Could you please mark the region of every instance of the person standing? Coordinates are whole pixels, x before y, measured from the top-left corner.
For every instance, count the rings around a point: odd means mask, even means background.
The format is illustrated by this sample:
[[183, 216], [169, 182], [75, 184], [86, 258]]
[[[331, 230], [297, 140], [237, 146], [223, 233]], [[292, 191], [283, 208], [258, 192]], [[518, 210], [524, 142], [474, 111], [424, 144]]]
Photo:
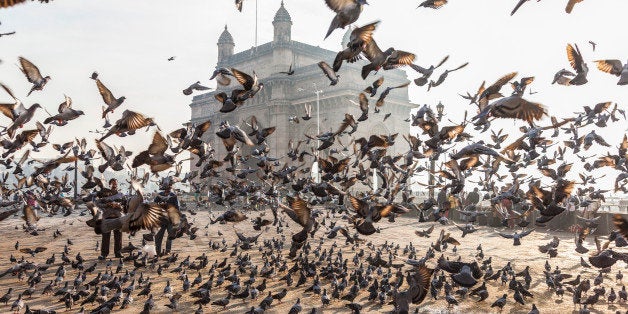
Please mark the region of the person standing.
[[437, 205], [439, 208], [443, 208], [446, 201], [447, 202], [448, 202], [447, 197], [447, 189], [441, 189], [437, 195], [437, 199], [436, 201]]
[[[118, 184], [116, 179], [109, 179], [109, 188], [103, 188], [96, 195], [98, 203], [101, 204], [103, 211], [103, 219], [113, 218], [117, 218], [121, 217], [123, 207], [125, 203], [123, 194], [118, 191]], [[101, 255], [99, 256], [99, 260], [104, 260], [108, 256], [110, 248], [111, 232], [102, 233], [101, 246]], [[121, 258], [122, 238], [122, 230], [113, 230], [114, 240], [114, 254], [116, 258]]]
[[201, 199], [201, 189], [200, 184], [197, 184], [191, 183], [191, 189], [193, 189], [194, 193], [194, 199], [197, 207], [201, 206], [200, 205]]
[[473, 191], [468, 194], [465, 201], [465, 205], [467, 206], [472, 205], [476, 205], [478, 204], [480, 200], [479, 190], [476, 186]]
[[[154, 238], [155, 242], [155, 246], [158, 256], [162, 256], [162, 243], [165, 232], [168, 231], [168, 236], [166, 240], [165, 255], [169, 254], [171, 250], [172, 242], [174, 235], [174, 227], [171, 221], [167, 219], [161, 226], [159, 231], [156, 233]], [[170, 180], [164, 179], [160, 187], [161, 191], [157, 195], [154, 200], [155, 203], [164, 204], [168, 204], [173, 206], [179, 211], [179, 203], [178, 198], [176, 194], [172, 192], [172, 183]]]
[[35, 194], [31, 191], [29, 189], [25, 194], [24, 196], [24, 200], [26, 204], [35, 210], [38, 209], [39, 205], [36, 198]]
[[458, 209], [459, 204], [457, 196], [453, 194], [450, 194], [448, 198], [448, 200], [450, 204], [450, 209]]

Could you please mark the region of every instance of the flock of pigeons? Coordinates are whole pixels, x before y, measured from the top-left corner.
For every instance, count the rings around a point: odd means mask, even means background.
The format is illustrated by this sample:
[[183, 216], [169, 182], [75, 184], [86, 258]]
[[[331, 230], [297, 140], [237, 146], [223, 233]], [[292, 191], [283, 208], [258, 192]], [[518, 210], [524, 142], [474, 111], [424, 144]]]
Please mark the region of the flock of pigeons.
[[[338, 16], [333, 20], [329, 30], [325, 38], [327, 38], [335, 28], [343, 28], [353, 23], [348, 21], [352, 20], [356, 21], [362, 9], [362, 5], [368, 4], [367, 0], [357, 0], [355, 1], [326, 1], [332, 10], [337, 10], [333, 8], [343, 7], [347, 8], [342, 13], [342, 15]], [[448, 0], [426, 0], [421, 2], [417, 8], [424, 7], [438, 10], [448, 3]], [[585, 0], [568, 0], [565, 9], [566, 13], [571, 13], [575, 5]], [[531, 0], [519, 0], [510, 15], [514, 15], [521, 6]], [[235, 4], [238, 11], [242, 12], [244, 0], [235, 0]], [[38, 0], [43, 2], [48, 0]], [[542, 0], [537, 0], [535, 1], [539, 2]], [[23, 0], [19, 2], [27, 1]]]
[[[43, 264], [11, 257], [12, 267], [0, 274], [27, 278], [28, 287], [15, 298], [11, 287], [0, 299], [9, 309], [31, 313], [55, 313], [49, 309], [31, 310], [25, 301], [43, 285], [42, 293], [58, 295], [67, 308], [92, 306], [91, 313], [105, 313], [130, 306], [134, 297], [146, 297], [142, 313], [148, 313], [157, 306], [151, 288], [153, 281], [173, 264], [183, 287], [179, 292], [168, 282], [162, 293], [168, 297], [167, 307], [176, 311], [184, 292], [195, 298], [199, 314], [207, 306], [225, 309], [233, 299], [257, 300], [259, 294], [269, 294], [246, 313], [262, 313], [287, 296], [287, 288], [270, 289], [266, 282], [278, 277], [289, 287], [298, 276], [296, 287], [307, 286], [305, 292], [320, 295], [320, 304], [307, 304], [313, 311], [344, 299], [348, 309], [357, 314], [369, 304], [392, 305], [395, 313], [409, 313], [410, 304], [420, 305], [429, 294], [438, 301], [443, 294], [448, 308], [474, 296], [480, 302], [490, 298], [486, 285], [496, 279], [509, 286], [502, 295], [493, 298], [492, 307], [502, 308], [509, 302], [529, 304], [532, 275], [530, 269], [516, 270], [511, 265], [495, 266], [479, 245], [474, 259], [452, 261], [444, 256], [447, 247], [461, 245], [445, 228], [428, 248], [368, 243], [368, 236], [384, 231], [378, 226], [384, 217], [394, 223], [396, 215], [417, 212], [422, 223], [431, 220], [449, 224], [441, 205], [432, 198], [418, 204], [409, 193], [412, 176], [428, 170], [421, 166], [421, 161], [447, 159], [436, 172], [439, 181], [433, 186], [445, 194], [460, 195], [472, 174], [482, 173], [481, 186], [493, 210], [498, 211], [505, 199], [515, 205], [502, 213], [504, 221], [525, 229], [520, 232], [499, 234], [520, 246], [521, 239], [546, 223], [562, 214], [570, 201], [584, 208], [611, 191], [598, 189], [593, 172], [603, 167], [616, 170], [613, 193], [628, 193], [628, 136], [602, 156], [582, 157], [578, 154], [595, 146], [612, 147], [595, 130], [627, 119], [620, 105], [605, 101], [563, 118], [550, 117], [550, 124], [540, 125], [548, 114], [546, 107], [523, 98], [534, 77], [515, 79], [517, 72], [508, 73], [487, 87], [484, 81], [475, 94], [460, 95], [478, 108], [472, 118], [446, 125], [431, 108], [425, 104], [407, 121], [422, 130], [420, 135], [403, 134], [408, 146], [404, 154], [394, 155], [387, 150], [397, 141], [397, 134], [375, 134], [357, 139], [352, 137], [359, 124], [385, 108], [385, 99], [391, 90], [409, 85], [385, 87], [373, 107], [370, 102], [385, 84], [383, 77], [364, 84], [366, 89], [356, 97], [362, 114], [357, 119], [348, 112], [338, 130], [315, 135], [305, 134], [306, 141], [290, 140], [287, 156], [273, 156], [266, 142], [276, 128], [265, 127], [253, 116], [246, 131], [225, 121], [205, 121], [163, 134], [153, 119], [127, 108], [113, 124], [108, 119], [123, 107], [125, 96], [115, 97], [95, 72], [90, 76], [103, 100], [104, 132], [91, 146], [84, 138], [51, 144], [48, 139], [53, 129], [67, 126], [85, 114], [72, 106], [72, 99], [67, 95], [55, 114], [38, 121], [39, 103], [26, 107], [7, 84], [1, 86], [10, 102], [0, 104], [0, 110], [9, 120], [2, 132], [2, 165], [5, 169], [0, 188], [6, 209], [0, 216], [1, 221], [22, 210], [25, 232], [34, 237], [47, 230], [38, 227], [39, 212], [71, 214], [74, 207], [94, 194], [107, 196], [112, 192], [101, 175], [106, 171], [128, 171], [128, 182], [133, 194], [121, 218], [102, 219], [103, 209], [92, 203], [85, 204], [93, 216], [87, 224], [99, 233], [118, 229], [130, 233], [157, 228], [168, 221], [175, 226], [175, 234], [195, 239], [198, 230], [171, 207], [144, 200], [144, 187], [151, 177], [166, 174], [168, 180], [209, 191], [208, 206], [226, 208], [209, 223], [243, 223], [257, 208], [272, 212], [272, 221], [262, 213], [251, 219], [253, 231], [276, 229], [279, 236], [264, 241], [239, 233], [231, 250], [226, 241], [209, 243], [208, 252], [232, 250], [230, 258], [211, 263], [206, 252], [192, 261], [189, 256], [180, 261], [177, 253], [160, 259], [160, 255], [129, 244], [127, 257], [101, 265], [84, 260], [80, 254], [70, 258], [70, 239], [58, 263], [54, 254]], [[582, 267], [597, 267], [601, 274], [591, 282], [579, 275], [574, 279], [547, 264], [544, 274], [547, 287], [560, 296], [569, 292], [583, 313], [604, 298], [626, 302], [626, 289], [606, 291], [601, 282], [617, 261], [628, 263], [628, 255], [618, 249], [628, 245], [628, 220], [618, 215], [613, 218], [617, 228], [603, 245], [596, 236], [597, 249], [585, 248], [584, 239], [596, 229], [597, 219], [583, 219], [585, 225], [576, 235], [575, 253], [590, 255], [579, 260]], [[318, 64], [332, 86], [337, 84], [342, 64], [367, 60], [361, 71], [366, 81], [373, 73], [407, 66], [421, 74], [413, 83], [430, 88], [443, 84], [449, 73], [464, 68], [467, 63], [443, 72], [435, 82], [429, 78], [448, 58], [426, 68], [415, 64], [415, 54], [393, 48], [379, 49], [374, 37], [378, 21], [352, 30], [348, 45], [338, 53], [331, 66], [324, 60]], [[215, 95], [223, 114], [238, 109], [265, 87], [254, 71], [252, 75], [234, 68], [218, 68], [211, 77], [224, 91]], [[335, 15], [326, 35], [357, 22], [366, 0], [324, 0]], [[576, 73], [563, 69], [556, 74], [553, 84], [586, 85], [588, 68], [579, 46], [568, 44], [567, 58]], [[147, 149], [137, 154], [104, 142], [112, 136], [131, 138], [139, 130], [157, 127]], [[20, 68], [31, 87], [25, 95], [43, 91], [49, 79], [30, 61], [20, 56]], [[507, 144], [508, 135], [490, 128], [494, 119], [514, 119], [522, 122], [520, 137]], [[619, 77], [618, 85], [628, 85], [628, 66], [617, 60], [598, 60], [597, 68]], [[202, 136], [217, 122], [217, 136], [221, 138], [227, 154], [219, 157]], [[78, 163], [83, 182], [79, 199], [64, 196], [73, 190], [67, 172], [73, 171]], [[471, 206], [460, 212], [470, 217], [469, 224], [459, 227], [463, 236], [478, 230], [472, 223], [481, 212]], [[566, 179], [574, 157], [586, 162], [579, 181]], [[184, 159], [176, 158], [186, 150], [194, 157], [197, 170], [182, 173]], [[49, 145], [59, 154], [45, 162], [30, 155]], [[322, 172], [322, 182], [314, 183], [306, 166], [317, 160]], [[538, 250], [555, 258], [560, 241], [556, 238]], [[21, 248], [18, 241], [14, 248], [34, 258], [47, 247]], [[287, 239], [283, 234], [288, 216], [300, 229]], [[185, 95], [208, 89], [197, 82], [182, 90]], [[333, 238], [342, 233], [346, 247], [324, 241]], [[448, 1], [425, 1], [421, 6], [438, 8]], [[371, 191], [373, 172], [382, 180], [382, 185]], [[491, 143], [474, 140], [490, 129]], [[433, 227], [415, 232], [417, 236], [430, 238]], [[297, 313], [303, 310], [299, 298], [288, 312]], [[71, 266], [76, 279], [66, 281], [66, 266]], [[146, 166], [151, 172], [139, 177], [137, 168]], [[365, 302], [355, 302], [362, 291], [369, 293]], [[311, 119], [311, 108], [306, 108], [301, 120]], [[60, 167], [65, 173], [61, 178], [51, 174]], [[24, 1], [2, 1], [0, 8]], [[233, 78], [240, 85], [226, 92]], [[243, 154], [242, 146], [251, 146], [251, 154]], [[261, 258], [251, 257], [253, 250], [260, 250]], [[569, 0], [568, 13], [578, 1]], [[542, 184], [541, 176], [549, 178], [550, 185]], [[30, 173], [23, 168], [26, 164], [35, 166]], [[529, 313], [540, 313], [534, 303]], [[283, 74], [290, 75], [299, 70], [291, 68]], [[199, 273], [191, 282], [188, 272]], [[510, 83], [510, 96], [503, 90]], [[54, 274], [47, 269], [59, 265]], [[52, 236], [63, 236], [57, 229]], [[34, 198], [37, 205], [25, 201]], [[300, 117], [290, 117], [297, 124]], [[536, 210], [538, 218], [530, 220]], [[235, 3], [241, 9], [242, 0]]]

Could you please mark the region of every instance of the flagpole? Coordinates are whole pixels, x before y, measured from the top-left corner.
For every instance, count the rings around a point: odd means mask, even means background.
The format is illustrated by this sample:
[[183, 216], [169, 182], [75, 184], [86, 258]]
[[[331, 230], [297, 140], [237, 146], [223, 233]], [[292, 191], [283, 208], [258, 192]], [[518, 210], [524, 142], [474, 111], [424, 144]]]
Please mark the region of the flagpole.
[[256, 4], [255, 17], [255, 47], [257, 51], [258, 41], [258, 0], [255, 0]]

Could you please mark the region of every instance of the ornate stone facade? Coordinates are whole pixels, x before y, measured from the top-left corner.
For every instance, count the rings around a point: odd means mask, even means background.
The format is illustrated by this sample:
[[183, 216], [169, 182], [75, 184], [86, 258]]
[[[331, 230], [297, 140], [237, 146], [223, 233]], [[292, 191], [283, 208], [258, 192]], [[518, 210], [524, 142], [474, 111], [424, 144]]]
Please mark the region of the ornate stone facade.
[[[252, 75], [254, 70], [265, 87], [262, 91], [233, 112], [225, 114], [218, 111], [221, 106], [214, 98], [215, 94], [222, 91], [229, 91], [238, 87], [237, 81], [233, 80], [230, 86], [220, 87], [215, 91], [194, 97], [191, 105], [191, 122], [196, 123], [210, 119], [213, 123], [212, 128], [205, 135], [206, 139], [216, 151], [216, 156], [224, 156], [224, 147], [215, 132], [221, 121], [225, 120], [234, 125], [238, 125], [246, 131], [251, 131], [246, 123], [252, 115], [256, 116], [262, 127], [276, 126], [276, 131], [266, 140], [274, 158], [284, 156], [288, 148], [289, 139], [293, 139], [295, 143], [306, 138], [304, 134], [315, 136], [317, 132], [316, 97], [315, 90], [323, 90], [320, 94], [320, 132], [336, 130], [347, 112], [353, 114], [357, 120], [361, 112], [357, 105], [359, 93], [381, 76], [386, 77], [380, 92], [389, 86], [397, 86], [408, 82], [406, 73], [400, 70], [382, 71], [363, 80], [360, 76], [361, 66], [365, 63], [344, 64], [339, 72], [340, 80], [336, 86], [329, 86], [329, 82], [316, 63], [323, 60], [332, 65], [337, 52], [291, 40], [292, 19], [282, 2], [273, 22], [274, 28], [274, 41], [234, 54], [233, 55], [234, 40], [226, 28], [220, 36], [218, 44], [219, 56], [217, 67], [236, 68]], [[408, 148], [401, 135], [409, 133], [410, 123], [405, 121], [410, 115], [410, 110], [416, 106], [409, 101], [407, 88], [392, 90], [380, 112], [374, 114], [373, 109], [378, 96], [370, 99], [371, 107], [368, 120], [360, 123], [357, 132], [352, 135], [354, 138], [367, 137], [373, 134], [390, 134], [399, 133], [395, 146], [389, 149], [396, 154]], [[300, 118], [305, 115], [304, 104], [312, 105], [312, 119], [304, 121]], [[293, 76], [278, 73], [288, 70], [291, 65], [295, 72]], [[297, 116], [301, 120], [298, 124], [289, 122], [290, 116]], [[346, 146], [350, 140], [350, 137], [344, 135], [341, 139]], [[383, 118], [388, 113], [392, 114], [384, 123]], [[289, 158], [282, 158], [281, 163], [288, 162]], [[303, 143], [300, 149], [310, 149]], [[317, 143], [312, 141], [310, 146], [314, 147]], [[190, 167], [194, 169], [194, 159]], [[340, 150], [340, 145], [333, 146]]]

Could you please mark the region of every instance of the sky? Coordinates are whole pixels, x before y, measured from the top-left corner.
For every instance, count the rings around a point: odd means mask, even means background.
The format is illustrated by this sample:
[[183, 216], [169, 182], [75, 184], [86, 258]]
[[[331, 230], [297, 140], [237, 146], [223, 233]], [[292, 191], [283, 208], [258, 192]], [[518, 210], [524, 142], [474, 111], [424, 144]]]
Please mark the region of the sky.
[[[253, 47], [255, 36], [255, 0], [245, 0], [243, 12], [237, 12], [232, 0], [188, 0], [182, 1], [148, 0], [55, 0], [49, 4], [29, 3], [0, 10], [0, 33], [16, 31], [16, 35], [0, 37], [0, 81], [8, 85], [25, 104], [39, 103], [53, 114], [65, 93], [73, 98], [74, 108], [86, 111], [86, 116], [53, 131], [51, 142], [60, 142], [72, 137], [90, 135], [87, 130], [101, 129], [103, 122], [100, 118], [102, 101], [94, 82], [88, 78], [93, 71], [98, 71], [101, 79], [116, 97], [126, 96], [126, 101], [111, 118], [114, 122], [126, 108], [152, 116], [164, 131], [174, 130], [190, 119], [191, 96], [184, 96], [180, 90], [197, 81], [213, 87], [216, 83], [207, 81], [216, 64], [217, 52], [216, 42], [226, 24], [234, 38], [237, 52]], [[513, 16], [509, 15], [517, 0], [452, 0], [440, 10], [416, 8], [420, 1], [400, 0], [395, 1], [370, 0], [356, 25], [382, 20], [374, 36], [381, 47], [391, 47], [416, 53], [416, 63], [425, 67], [449, 55], [449, 61], [442, 67], [451, 69], [469, 61], [467, 68], [450, 74], [444, 84], [427, 92], [425, 87], [410, 86], [410, 98], [413, 103], [434, 105], [440, 101], [445, 105], [446, 119], [461, 120], [464, 110], [475, 111], [457, 93], [474, 92], [485, 79], [489, 85], [507, 72], [518, 71], [519, 77], [535, 76], [535, 81], [529, 88], [538, 93], [525, 98], [544, 104], [550, 115], [565, 117], [585, 106], [612, 100], [625, 110], [628, 102], [628, 87], [616, 86], [617, 78], [597, 70], [592, 60], [605, 59], [628, 60], [628, 41], [621, 39], [626, 24], [612, 12], [628, 12], [628, 0], [582, 1], [569, 15], [563, 10], [567, 0], [529, 1]], [[293, 20], [292, 39], [332, 50], [339, 50], [344, 30], [337, 30], [326, 40], [322, 39], [334, 14], [321, 0], [286, 0], [285, 5]], [[559, 86], [550, 84], [555, 71], [569, 67], [565, 49], [567, 43], [577, 43], [589, 67], [589, 83], [583, 86]], [[23, 56], [35, 63], [44, 74], [53, 77], [45, 89], [28, 97], [29, 84], [16, 66], [18, 56]], [[273, 35], [272, 20], [281, 0], [259, 0], [258, 38], [260, 44], [271, 41]], [[145, 148], [153, 132], [139, 132], [134, 137], [111, 141], [136, 151]], [[600, 132], [615, 147], [628, 127], [624, 120]], [[493, 124], [508, 131], [520, 126], [519, 122], [510, 121]], [[10, 101], [9, 96], [0, 91], [0, 102]], [[41, 110], [34, 120], [42, 120], [48, 115]], [[589, 39], [598, 44], [593, 53]], [[0, 117], [0, 124], [8, 124], [8, 118]], [[170, 56], [177, 56], [173, 62], [166, 61]], [[408, 70], [411, 79], [419, 76]]]

